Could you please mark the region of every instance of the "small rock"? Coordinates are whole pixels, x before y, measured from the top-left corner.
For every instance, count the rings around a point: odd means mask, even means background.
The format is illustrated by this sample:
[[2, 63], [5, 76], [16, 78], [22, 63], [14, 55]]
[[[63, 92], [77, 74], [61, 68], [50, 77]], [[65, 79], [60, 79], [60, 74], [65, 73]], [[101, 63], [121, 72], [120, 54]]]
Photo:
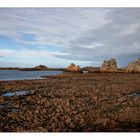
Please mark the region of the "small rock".
[[4, 103], [4, 98], [2, 97], [0, 97], [0, 104]]
[[140, 72], [140, 57], [137, 61], [129, 63], [126, 70], [128, 72]]

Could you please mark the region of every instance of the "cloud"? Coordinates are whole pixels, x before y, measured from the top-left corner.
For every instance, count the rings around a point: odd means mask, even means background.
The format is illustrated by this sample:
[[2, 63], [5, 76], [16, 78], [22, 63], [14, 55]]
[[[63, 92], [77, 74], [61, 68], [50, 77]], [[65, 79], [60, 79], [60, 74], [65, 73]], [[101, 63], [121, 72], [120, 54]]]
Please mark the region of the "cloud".
[[17, 55], [38, 56], [42, 57], [49, 56], [58, 58], [62, 58], [67, 60], [89, 62], [97, 65], [103, 61], [104, 59], [108, 59], [112, 57], [116, 57], [120, 65], [125, 65], [131, 60], [137, 59], [140, 55], [140, 38], [139, 40], [140, 32], [140, 8], [17, 8], [4, 8], [0, 10], [0, 35], [7, 37], [13, 40], [17, 43], [24, 45], [42, 46], [53, 45], [62, 48], [56, 52], [49, 52], [45, 50], [34, 50], [22, 49], [21, 52], [10, 49], [8, 50], [0, 50], [0, 55]]
[[2, 55], [6, 57], [7, 56], [11, 56], [16, 57], [14, 56], [18, 57], [16, 56], [21, 57], [40, 57], [38, 58], [47, 57], [53, 57], [56, 55], [62, 56], [60, 55], [64, 56], [69, 54], [67, 53], [62, 53], [58, 51], [56, 52], [51, 52], [43, 50], [37, 51], [39, 50], [31, 50], [29, 51], [28, 49], [14, 50], [10, 49], [12, 50], [8, 49], [0, 49], [0, 55]]
[[[71, 40], [88, 30], [92, 28], [98, 28], [106, 23], [104, 20], [105, 13], [109, 11], [106, 9], [107, 10], [102, 9], [102, 11], [97, 9], [87, 8], [82, 9], [80, 8], [35, 8], [29, 8], [31, 9], [25, 8], [20, 8], [18, 9], [12, 8], [10, 9], [0, 9], [0, 16], [1, 20], [0, 25], [0, 34], [8, 37], [20, 43], [26, 44], [41, 45], [53, 44], [57, 45], [61, 45], [67, 48], [69, 44], [68, 45], [69, 40]], [[32, 41], [24, 40], [23, 38], [23, 34], [30, 34], [34, 35], [34, 40]]]
[[[111, 21], [99, 28], [93, 29], [90, 30], [85, 33], [80, 35], [79, 37], [72, 40], [69, 43], [71, 47], [66, 50], [65, 48], [62, 52], [69, 52], [71, 55], [66, 56], [65, 58], [69, 59], [84, 60], [82, 61], [88, 60], [92, 62], [93, 61], [97, 62], [100, 61], [100, 62], [104, 60], [104, 59], [108, 59], [112, 57], [116, 57], [120, 64], [121, 65], [127, 65], [128, 62], [137, 59], [140, 55], [140, 42], [139, 38], [140, 34], [140, 14], [139, 16], [140, 9], [112, 9], [111, 11], [107, 13], [106, 18], [106, 20]], [[98, 46], [96, 46], [96, 42], [98, 42]], [[57, 56], [60, 57], [64, 57], [62, 56]]]

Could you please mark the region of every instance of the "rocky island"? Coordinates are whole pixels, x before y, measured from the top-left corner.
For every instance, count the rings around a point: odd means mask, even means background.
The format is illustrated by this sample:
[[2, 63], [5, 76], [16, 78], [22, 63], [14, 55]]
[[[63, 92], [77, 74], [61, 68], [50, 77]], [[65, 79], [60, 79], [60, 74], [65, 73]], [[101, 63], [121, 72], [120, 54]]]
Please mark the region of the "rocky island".
[[15, 67], [0, 67], [0, 70], [13, 70], [26, 71], [40, 71], [51, 70], [55, 70], [60, 71], [58, 70], [62, 71], [66, 69], [62, 68], [51, 68], [44, 65], [40, 65], [33, 67], [29, 68], [25, 68]]

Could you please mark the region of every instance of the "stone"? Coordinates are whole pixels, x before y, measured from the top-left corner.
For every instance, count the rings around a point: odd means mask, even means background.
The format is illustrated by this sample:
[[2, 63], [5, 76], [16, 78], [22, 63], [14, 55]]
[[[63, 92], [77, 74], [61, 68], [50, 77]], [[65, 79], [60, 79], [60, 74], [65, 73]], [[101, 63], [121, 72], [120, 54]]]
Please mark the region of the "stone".
[[129, 63], [127, 67], [126, 72], [135, 72], [133, 73], [137, 72], [140, 72], [140, 57], [137, 61]]
[[4, 103], [4, 98], [2, 97], [0, 97], [0, 104]]
[[39, 112], [38, 108], [37, 110], [36, 108], [35, 113], [38, 114]]
[[66, 68], [66, 71], [69, 72], [82, 72], [79, 66], [78, 65], [76, 66], [75, 64], [71, 63], [71, 65]]
[[104, 61], [101, 67], [100, 71], [105, 72], [116, 72], [117, 70], [117, 61], [113, 58], [109, 60], [104, 60]]

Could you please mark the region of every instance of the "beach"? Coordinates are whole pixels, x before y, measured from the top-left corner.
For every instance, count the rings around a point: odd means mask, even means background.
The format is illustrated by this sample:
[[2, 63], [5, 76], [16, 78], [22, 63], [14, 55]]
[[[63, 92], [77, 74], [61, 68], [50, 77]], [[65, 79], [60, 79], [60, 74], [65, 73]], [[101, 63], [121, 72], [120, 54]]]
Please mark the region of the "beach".
[[[0, 81], [0, 131], [3, 132], [130, 132], [139, 132], [140, 130], [140, 73], [117, 73], [110, 73], [65, 73], [54, 76], [48, 76], [44, 78], [46, 79], [30, 80]], [[20, 94], [16, 94], [16, 92], [20, 92]], [[24, 93], [22, 96], [22, 92]], [[12, 94], [5, 94], [10, 93]]]

